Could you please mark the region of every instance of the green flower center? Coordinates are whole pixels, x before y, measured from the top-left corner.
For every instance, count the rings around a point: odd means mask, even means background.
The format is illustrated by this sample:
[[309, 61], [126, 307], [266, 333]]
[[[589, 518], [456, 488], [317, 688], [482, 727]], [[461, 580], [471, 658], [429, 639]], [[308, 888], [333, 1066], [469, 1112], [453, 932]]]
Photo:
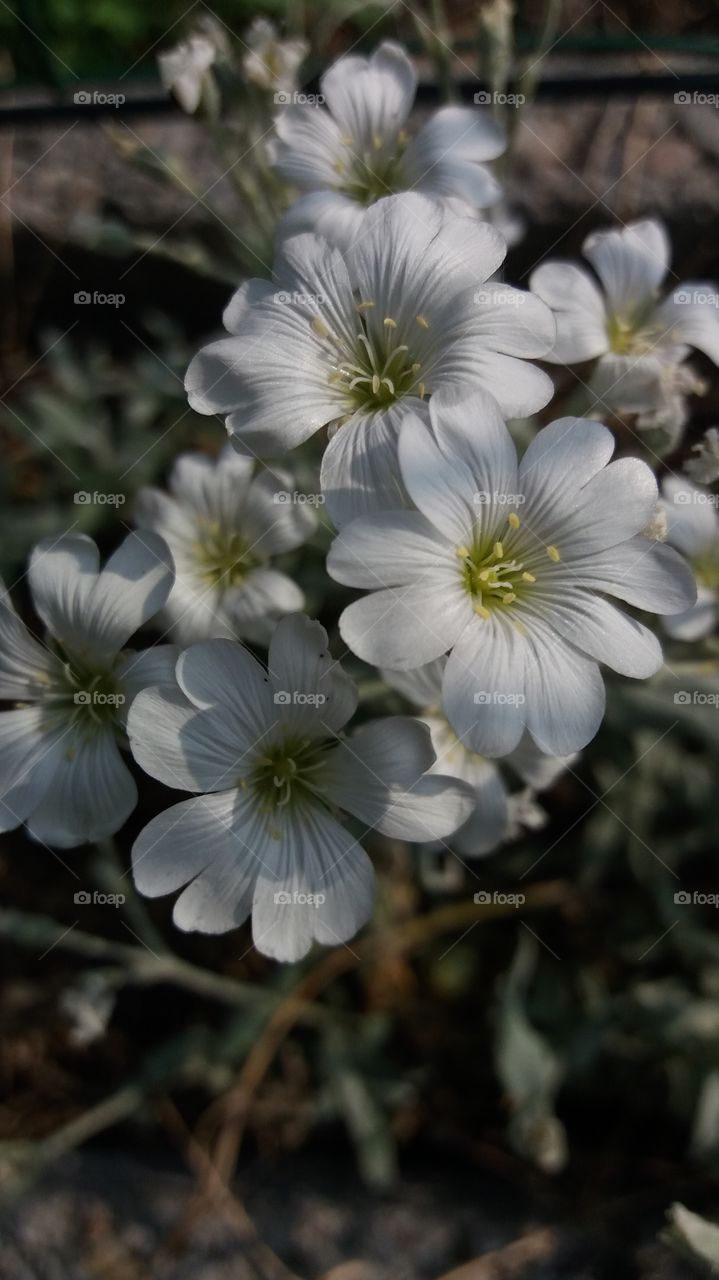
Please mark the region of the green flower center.
[[118, 717], [126, 701], [116, 674], [112, 668], [94, 668], [75, 656], [67, 652], [57, 643], [55, 650], [58, 665], [54, 677], [49, 679], [45, 687], [43, 703], [48, 710], [61, 712], [64, 717], [79, 727], [90, 732], [107, 725], [119, 724]]
[[522, 522], [515, 511], [507, 516], [508, 529], [501, 539], [480, 538], [471, 548], [463, 545], [454, 549], [459, 560], [462, 585], [472, 599], [475, 614], [488, 620], [495, 609], [507, 610], [530, 595], [538, 578], [527, 567], [528, 560], [536, 568], [538, 555], [543, 551], [551, 563], [558, 564], [562, 558], [556, 546], [548, 546], [530, 553], [523, 551], [515, 535]]
[[263, 808], [273, 811], [311, 799], [315, 801], [322, 799], [321, 772], [325, 764], [326, 753], [333, 744], [329, 742], [287, 737], [280, 744], [272, 746], [256, 760], [249, 776], [241, 785], [251, 787]]
[[241, 585], [251, 571], [262, 563], [261, 558], [252, 554], [247, 540], [241, 533], [223, 528], [220, 523], [208, 521], [200, 527], [198, 540], [194, 545], [193, 550], [203, 579], [208, 586], [227, 588]]
[[346, 149], [345, 154], [334, 163], [338, 176], [337, 188], [354, 200], [366, 206], [403, 188], [401, 173], [401, 162], [410, 137], [401, 129], [394, 137], [383, 137], [376, 135], [371, 142], [360, 150], [352, 138], [347, 136], [342, 139]]
[[[408, 395], [416, 395], [422, 400], [430, 391], [419, 355], [427, 344], [427, 332], [432, 325], [422, 313], [414, 318], [411, 334], [401, 334], [397, 321], [391, 316], [383, 317], [381, 323], [368, 324], [367, 313], [375, 308], [375, 301], [361, 301], [356, 304], [359, 328], [352, 343], [344, 342], [331, 332], [321, 315], [314, 316], [310, 324], [314, 334], [323, 344], [330, 368], [328, 379], [331, 386], [341, 388], [347, 400], [349, 412], [371, 412], [385, 409]], [[411, 350], [405, 337], [409, 337], [415, 350]]]

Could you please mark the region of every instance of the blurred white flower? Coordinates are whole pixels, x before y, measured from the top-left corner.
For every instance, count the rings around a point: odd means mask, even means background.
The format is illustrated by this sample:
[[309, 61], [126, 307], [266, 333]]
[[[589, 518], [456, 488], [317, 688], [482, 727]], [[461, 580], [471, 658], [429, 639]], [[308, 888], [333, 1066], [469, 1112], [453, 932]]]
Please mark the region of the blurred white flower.
[[565, 365], [598, 358], [589, 386], [604, 407], [621, 412], [641, 413], [659, 409], [667, 392], [665, 368], [682, 363], [692, 347], [706, 354], [715, 364], [719, 363], [719, 288], [713, 283], [683, 282], [662, 298], [660, 290], [670, 265], [670, 246], [664, 226], [654, 219], [630, 223], [625, 228], [593, 233], [585, 240], [582, 251], [600, 279], [601, 290], [590, 273], [570, 262], [549, 262], [539, 266], [530, 277], [530, 288], [555, 311], [558, 338], [549, 360]]
[[197, 111], [209, 82], [210, 69], [217, 59], [218, 51], [216, 41], [208, 34], [197, 31], [171, 49], [159, 53], [157, 59], [161, 82], [164, 88], [176, 98], [183, 111], [191, 115]]
[[537, 433], [518, 467], [513, 441], [491, 397], [475, 392], [465, 398], [434, 397], [429, 405], [431, 428], [408, 414], [400, 435], [399, 458], [404, 484], [418, 510], [389, 512], [353, 521], [336, 539], [328, 556], [328, 570], [338, 581], [372, 592], [346, 608], [339, 622], [343, 639], [363, 660], [395, 670], [410, 670], [450, 651], [443, 679], [442, 705], [449, 722], [467, 748], [487, 756], [504, 756], [517, 746], [526, 727], [540, 750], [559, 757], [580, 749], [596, 734], [604, 712], [604, 684], [597, 664], [601, 661], [623, 674], [641, 678], [656, 673], [663, 660], [655, 635], [609, 602], [608, 595], [653, 612], [672, 613], [690, 606], [697, 595], [691, 571], [674, 549], [639, 536], [657, 505], [657, 482], [645, 463], [629, 457], [608, 464], [615, 446], [611, 432], [597, 422], [562, 418]]
[[479, 386], [492, 391], [506, 415], [529, 414], [544, 405], [554, 391], [549, 377], [521, 357], [539, 357], [553, 345], [554, 325], [550, 310], [535, 296], [489, 280], [505, 257], [505, 244], [494, 229], [472, 218], [455, 216], [424, 196], [405, 194], [379, 202], [366, 213], [363, 235], [344, 257], [321, 237], [307, 234], [284, 242], [277, 284], [253, 279], [241, 286], [226, 308], [223, 322], [231, 335], [203, 348], [190, 364], [185, 380], [190, 403], [199, 413], [227, 413], [227, 427], [237, 447], [261, 457], [292, 449], [327, 424], [340, 424], [324, 453], [321, 484], [331, 518], [339, 525], [357, 514], [402, 504], [396, 453], [398, 429], [406, 407], [422, 411], [422, 399], [446, 386]]
[[263, 17], [256, 17], [245, 34], [246, 51], [242, 59], [243, 70], [248, 80], [265, 90], [290, 92], [296, 87], [298, 69], [309, 51], [309, 43], [302, 38], [288, 39], [280, 38], [274, 23]]
[[381, 673], [386, 682], [422, 711], [420, 719], [428, 727], [437, 759], [431, 770], [455, 777], [467, 783], [474, 790], [475, 810], [462, 827], [451, 836], [450, 846], [464, 857], [473, 858], [490, 853], [504, 840], [517, 837], [524, 826], [534, 828], [543, 824], [544, 813], [535, 801], [536, 793], [550, 788], [576, 756], [557, 758], [542, 753], [526, 733], [517, 748], [500, 762], [527, 785], [523, 791], [512, 793], [506, 777], [497, 761], [485, 758], [467, 748], [458, 738], [442, 710], [442, 685], [447, 658], [441, 657], [424, 666], [403, 672], [385, 670]]
[[[357, 706], [356, 688], [328, 653], [325, 629], [298, 613], [280, 621], [270, 643], [268, 673], [244, 648], [232, 641], [212, 640], [190, 647], [178, 659], [176, 692], [148, 688], [134, 701], [128, 725], [132, 751], [141, 767], [167, 785], [200, 794], [173, 807], [150, 822], [133, 846], [133, 873], [139, 892], [154, 897], [187, 886], [175, 904], [173, 921], [182, 929], [219, 933], [238, 927], [252, 913], [253, 942], [259, 951], [282, 960], [298, 960], [315, 940], [328, 946], [349, 940], [367, 919], [372, 909], [374, 878], [372, 864], [358, 841], [373, 828], [397, 839], [418, 841], [446, 836], [465, 820], [474, 804], [470, 789], [453, 779], [428, 773], [435, 759], [426, 727], [409, 718], [395, 717], [368, 723], [347, 739], [337, 736]], [[360, 837], [354, 838], [337, 819], [343, 811], [360, 820]]]
[[304, 594], [287, 575], [272, 567], [273, 558], [302, 544], [316, 528], [317, 518], [309, 504], [299, 502], [290, 475], [282, 470], [262, 471], [253, 478], [254, 460], [238, 455], [229, 443], [215, 461], [201, 454], [185, 454], [177, 459], [168, 478], [169, 495], [154, 487], [140, 490], [135, 511], [135, 523], [162, 536], [171, 550], [175, 563], [176, 579], [161, 618], [174, 640], [184, 645], [212, 637], [243, 638], [264, 645], [279, 617], [304, 607]]
[[719, 615], [719, 513], [717, 509], [718, 497], [677, 476], [668, 476], [662, 482], [663, 504], [667, 525], [666, 539], [687, 558], [696, 576], [698, 587], [697, 602], [682, 612], [663, 618], [663, 625], [669, 636], [686, 641], [696, 640], [712, 632], [716, 626]]
[[709, 485], [719, 480], [719, 428], [713, 427], [706, 431], [703, 438], [699, 443], [692, 446], [692, 450], [695, 455], [687, 460], [684, 465], [684, 470], [696, 484]]
[[322, 77], [319, 89], [328, 109], [316, 104], [292, 105], [281, 112], [276, 123], [275, 161], [278, 172], [288, 183], [305, 193], [293, 205], [279, 229], [286, 236], [313, 229], [347, 250], [360, 229], [363, 211], [378, 199], [410, 189], [464, 206], [464, 212], [485, 208], [499, 199], [502, 190], [484, 163], [501, 155], [506, 145], [505, 136], [486, 111], [469, 107], [447, 106], [433, 113], [412, 138], [409, 121], [417, 86], [416, 72], [403, 47], [393, 42], [383, 42], [369, 59], [355, 54], [342, 56]]
[[130, 534], [100, 572], [97, 546], [85, 535], [69, 534], [42, 541], [32, 553], [28, 575], [35, 610], [48, 630], [44, 645], [34, 638], [17, 615], [6, 592], [0, 598], [0, 697], [17, 703], [16, 709], [0, 712], [0, 756], [3, 784], [0, 799], [0, 830], [10, 830], [25, 822], [31, 836], [54, 847], [70, 847], [111, 835], [122, 825], [137, 803], [136, 785], [120, 754], [128, 708], [141, 687], [171, 679], [177, 652], [172, 646], [157, 646], [139, 653], [123, 650], [128, 639], [163, 607], [173, 581], [172, 559], [163, 540], [152, 534]]

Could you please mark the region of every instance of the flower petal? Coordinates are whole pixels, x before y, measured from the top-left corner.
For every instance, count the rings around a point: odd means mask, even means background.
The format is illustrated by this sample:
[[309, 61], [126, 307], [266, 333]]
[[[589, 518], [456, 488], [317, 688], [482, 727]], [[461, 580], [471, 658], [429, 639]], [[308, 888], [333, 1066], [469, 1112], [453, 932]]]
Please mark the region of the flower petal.
[[387, 409], [369, 414], [358, 412], [341, 425], [331, 438], [324, 453], [321, 470], [321, 484], [329, 515], [336, 527], [340, 528], [356, 517], [406, 506], [407, 502], [401, 479], [397, 451], [400, 428], [409, 410], [425, 412], [421, 402], [414, 397], [407, 397]]
[[419, 722], [405, 717], [390, 717], [365, 725], [334, 751], [323, 775], [326, 792], [333, 802], [365, 823], [394, 838], [417, 841], [441, 838], [456, 830], [469, 816], [473, 807], [473, 794], [470, 788], [454, 779], [440, 774], [426, 774], [436, 759], [427, 727]]
[[320, 85], [330, 111], [343, 133], [353, 140], [348, 145], [358, 152], [364, 151], [367, 143], [372, 144], [374, 138], [384, 139], [396, 135], [410, 113], [416, 90], [416, 72], [404, 49], [394, 42], [384, 41], [369, 59], [353, 55], [342, 57], [323, 74]]
[[164, 540], [153, 532], [144, 530], [129, 534], [111, 557], [97, 578], [87, 599], [85, 625], [85, 650], [104, 656], [113, 656], [123, 647], [127, 640], [157, 613], [166, 602], [174, 581], [174, 565], [171, 554]]
[[582, 655], [556, 632], [541, 626], [534, 618], [527, 639], [527, 657], [525, 675], [527, 727], [540, 750], [552, 755], [566, 755], [582, 749], [596, 734], [603, 718], [605, 702], [604, 684], [596, 662]]
[[327, 633], [320, 624], [298, 612], [281, 619], [274, 632], [269, 646], [268, 669], [276, 710], [280, 714], [284, 728], [294, 729], [302, 735], [323, 737], [340, 730], [353, 713], [357, 704], [357, 688], [329, 653]]
[[253, 903], [252, 922], [253, 941], [258, 951], [281, 961], [297, 961], [305, 955], [314, 941], [330, 946], [349, 941], [371, 915], [374, 895], [374, 873], [371, 862], [357, 841], [329, 814], [317, 807], [308, 806], [300, 813], [289, 813], [283, 821], [269, 856], [264, 859], [257, 878]]
[[51, 634], [72, 648], [79, 649], [86, 644], [89, 604], [90, 597], [97, 578], [99, 563], [98, 549], [92, 539], [83, 534], [65, 534], [60, 537], [47, 537], [34, 548], [29, 562], [28, 577], [35, 610]]
[[650, 219], [631, 223], [621, 229], [591, 233], [585, 240], [582, 250], [600, 277], [607, 295], [611, 313], [623, 316], [632, 315], [659, 288], [667, 272], [670, 258], [670, 244], [663, 224], [657, 220]]
[[223, 712], [215, 707], [201, 712], [177, 690], [150, 688], [142, 691], [135, 697], [128, 715], [128, 735], [133, 756], [143, 770], [167, 786], [180, 790], [214, 792], [224, 791], [236, 784], [250, 763], [244, 759], [255, 743], [255, 738], [239, 738], [234, 721], [229, 723]]
[[39, 804], [34, 806], [27, 819], [27, 830], [32, 837], [51, 847], [67, 848], [103, 839], [113, 834], [123, 825], [137, 803], [137, 788], [119, 750], [113, 730], [109, 729], [86, 738], [77, 733], [64, 740], [63, 747]]
[[368, 517], [360, 517], [344, 527], [333, 541], [327, 557], [327, 571], [336, 581], [356, 587], [371, 589], [405, 585], [421, 579], [430, 570], [441, 572], [454, 564], [451, 553], [422, 514], [414, 511], [387, 511]]
[[537, 267], [529, 278], [530, 289], [551, 308], [555, 316], [557, 328], [555, 344], [546, 359], [553, 362], [570, 364], [595, 358], [608, 350], [607, 318], [604, 300], [599, 290], [587, 272], [572, 263], [548, 262]]
[[494, 610], [489, 619], [473, 618], [456, 643], [448, 659], [443, 682], [443, 708], [450, 723], [466, 748], [489, 757], [505, 755], [516, 747], [524, 728], [525, 675], [524, 670], [527, 648], [526, 640], [514, 627], [509, 619], [498, 616]]
[[339, 622], [340, 632], [344, 641], [355, 654], [371, 664], [401, 670], [423, 665], [449, 651], [473, 615], [469, 595], [445, 577], [430, 579], [429, 575], [422, 581], [409, 586], [375, 592], [353, 603], [344, 610]]
[[42, 690], [54, 665], [52, 654], [34, 638], [18, 615], [4, 586], [0, 582], [0, 699], [23, 700], [36, 697]]
[[231, 831], [231, 824], [237, 793], [232, 789], [213, 795], [196, 797], [180, 802], [161, 813], [145, 826], [135, 841], [132, 851], [132, 867], [134, 883], [139, 892], [148, 897], [158, 897], [175, 891], [198, 874], [216, 858], [231, 860], [235, 852]]
[[593, 589], [611, 594], [638, 608], [661, 614], [669, 614], [681, 611], [691, 606], [696, 598], [696, 586], [691, 569], [678, 553], [666, 545], [639, 535], [621, 544], [572, 562], [572, 575]]

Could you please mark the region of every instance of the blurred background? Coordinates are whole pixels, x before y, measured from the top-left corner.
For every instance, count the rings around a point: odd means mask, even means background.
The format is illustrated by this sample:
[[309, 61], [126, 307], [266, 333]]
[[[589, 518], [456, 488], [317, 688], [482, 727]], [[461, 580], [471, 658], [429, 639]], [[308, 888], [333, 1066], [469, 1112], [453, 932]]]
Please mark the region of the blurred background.
[[[179, 934], [171, 925], [171, 902], [137, 903], [128, 874], [130, 844], [147, 820], [179, 797], [151, 782], [112, 851], [49, 851], [16, 832], [3, 837], [1, 857], [0, 1278], [36, 1280], [305, 1280], [671, 1280], [709, 1273], [719, 1253], [708, 1219], [719, 1217], [719, 988], [717, 768], [719, 764], [718, 647], [712, 636], [699, 649], [668, 645], [670, 672], [643, 686], [613, 680], [603, 731], [526, 820], [520, 837], [470, 868], [384, 840], [371, 849], [379, 877], [374, 921], [352, 945], [281, 968], [254, 952], [247, 928], [217, 939]], [[668, 224], [678, 279], [719, 280], [719, 98], [686, 108], [683, 92], [719, 93], [719, 27], [716, 4], [564, 0], [530, 3], [279, 0], [261, 9], [248, 1], [0, 0], [0, 381], [0, 571], [27, 619], [26, 554], [40, 537], [74, 526], [112, 548], [126, 529], [139, 485], [162, 482], [173, 457], [187, 446], [215, 453], [226, 438], [223, 426], [188, 409], [181, 381], [191, 354], [219, 328], [223, 303], [244, 276], [270, 273], [273, 221], [288, 199], [257, 159], [274, 112], [272, 85], [253, 82], [246, 59], [258, 16], [309, 47], [298, 82], [311, 93], [323, 68], [346, 49], [368, 52], [384, 37], [402, 40], [418, 61], [420, 115], [449, 93], [468, 103], [481, 87], [523, 94], [524, 106], [494, 106], [512, 142], [498, 169], [506, 193], [507, 279], [524, 287], [534, 265], [548, 257], [576, 258], [589, 231], [653, 214]], [[218, 44], [217, 97], [193, 116], [160, 83], [156, 57], [199, 29]], [[289, 563], [340, 657], [336, 620], [348, 596], [324, 577], [327, 527]], [[697, 356], [706, 394], [692, 397], [686, 435], [663, 450], [663, 465], [679, 468], [705, 430], [719, 422], [719, 374]], [[407, 708], [352, 660], [347, 668], [363, 682], [363, 714]], [[688, 679], [710, 697], [702, 706], [676, 704], [673, 695]], [[311, 490], [317, 455], [309, 448], [291, 461]], [[123, 905], [85, 901], [95, 888], [127, 898]], [[684, 892], [705, 894], [704, 906], [675, 901]], [[114, 504], [76, 499], [113, 492]]]

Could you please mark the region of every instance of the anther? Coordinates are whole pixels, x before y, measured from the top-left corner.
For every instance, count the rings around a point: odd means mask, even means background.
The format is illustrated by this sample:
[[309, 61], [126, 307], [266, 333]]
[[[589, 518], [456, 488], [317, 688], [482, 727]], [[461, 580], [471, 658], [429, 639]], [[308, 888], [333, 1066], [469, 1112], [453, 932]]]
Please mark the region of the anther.
[[364, 301], [356, 304], [356, 310], [361, 313], [366, 310], [372, 309], [375, 305], [374, 301]]
[[510, 526], [514, 529], [520, 528], [520, 520], [515, 512], [511, 512], [508, 516], [508, 522]]
[[498, 559], [502, 559], [504, 555], [504, 550], [503, 545], [500, 541], [496, 541], [494, 545], [494, 554]]
[[470, 556], [470, 551], [468, 547], [462, 545], [455, 548], [455, 553], [459, 558], [465, 559]]
[[553, 545], [549, 545], [546, 549], [548, 557], [555, 563], [560, 562], [561, 558], [560, 553], [557, 548]]
[[522, 573], [522, 578], [524, 582], [531, 583], [536, 583], [536, 577], [532, 574], [526, 571]]
[[384, 326], [390, 328], [396, 328], [397, 326], [396, 322], [393, 318], [389, 317], [385, 317], [383, 321]]
[[474, 605], [474, 612], [481, 617], [486, 620], [490, 619], [491, 615], [489, 609], [482, 605]]
[[314, 316], [311, 322], [311, 328], [318, 336], [323, 338], [328, 336], [330, 331], [323, 319], [319, 316]]
[[430, 323], [424, 315], [418, 314], [416, 317], [416, 321], [419, 326], [424, 329], [430, 329]]

